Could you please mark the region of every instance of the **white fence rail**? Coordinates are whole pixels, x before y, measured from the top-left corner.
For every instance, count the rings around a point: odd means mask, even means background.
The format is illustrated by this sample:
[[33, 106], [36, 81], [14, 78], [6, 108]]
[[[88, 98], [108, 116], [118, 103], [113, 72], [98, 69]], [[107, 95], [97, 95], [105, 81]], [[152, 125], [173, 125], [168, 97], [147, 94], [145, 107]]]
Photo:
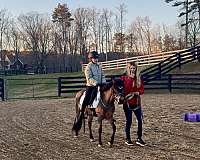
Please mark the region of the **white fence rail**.
[[[103, 70], [104, 70], [121, 69], [126, 67], [127, 63], [130, 62], [137, 62], [138, 66], [145, 66], [157, 64], [161, 61], [166, 59], [167, 58], [179, 52], [186, 50], [187, 49], [182, 49], [184, 50], [180, 50], [165, 52], [157, 53], [148, 55], [138, 56], [122, 59], [115, 60], [109, 61], [99, 62], [101, 65]], [[82, 67], [82, 69], [83, 71], [87, 64], [83, 64]]]

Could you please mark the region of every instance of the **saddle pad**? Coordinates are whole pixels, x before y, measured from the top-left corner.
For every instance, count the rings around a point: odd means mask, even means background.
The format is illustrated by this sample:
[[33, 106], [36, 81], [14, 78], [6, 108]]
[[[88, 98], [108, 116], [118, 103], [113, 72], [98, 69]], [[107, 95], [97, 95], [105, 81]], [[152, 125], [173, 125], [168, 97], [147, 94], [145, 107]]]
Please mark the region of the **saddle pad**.
[[[92, 104], [93, 105], [88, 106], [88, 108], [96, 108], [100, 100], [100, 92], [98, 89], [97, 94], [97, 95]], [[80, 109], [81, 109], [83, 102], [83, 101], [85, 97], [86, 91], [85, 91], [81, 97], [80, 100], [79, 105], [80, 103]]]

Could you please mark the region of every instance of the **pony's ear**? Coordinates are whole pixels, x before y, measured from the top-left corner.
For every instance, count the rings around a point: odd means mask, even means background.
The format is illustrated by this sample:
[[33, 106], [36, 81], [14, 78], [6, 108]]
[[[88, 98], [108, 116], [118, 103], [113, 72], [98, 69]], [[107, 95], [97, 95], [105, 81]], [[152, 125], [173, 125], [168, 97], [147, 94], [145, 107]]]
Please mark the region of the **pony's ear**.
[[111, 78], [111, 82], [114, 84], [116, 80], [116, 76], [112, 76]]
[[111, 79], [112, 82], [115, 78], [115, 76], [112, 76]]
[[114, 81], [119, 78], [116, 76], [112, 76], [111, 79], [111, 81]]

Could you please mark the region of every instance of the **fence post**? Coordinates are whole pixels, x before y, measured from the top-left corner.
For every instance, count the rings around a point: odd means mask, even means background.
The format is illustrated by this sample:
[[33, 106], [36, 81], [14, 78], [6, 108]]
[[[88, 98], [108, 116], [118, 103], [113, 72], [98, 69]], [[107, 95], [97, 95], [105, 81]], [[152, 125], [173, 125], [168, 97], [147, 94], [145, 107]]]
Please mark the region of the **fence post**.
[[159, 76], [159, 79], [161, 79], [161, 71], [162, 73], [161, 67], [161, 63], [159, 63], [158, 66], [158, 70], [159, 74], [158, 72]]
[[0, 89], [1, 95], [2, 102], [3, 101], [5, 101], [5, 88], [4, 84], [5, 86], [4, 79], [0, 79], [0, 84], [1, 82], [0, 86], [1, 84], [1, 91]]
[[177, 53], [178, 66], [180, 70], [181, 68], [181, 57], [180, 53]]
[[171, 85], [172, 79], [172, 75], [170, 73], [168, 76], [168, 89], [171, 94], [172, 90], [172, 83]]
[[35, 96], [35, 91], [34, 82], [34, 78], [32, 78], [32, 88], [33, 94], [32, 92], [33, 99]]
[[192, 51], [193, 58], [194, 60], [199, 58], [197, 56], [198, 52], [197, 54], [198, 49], [196, 48], [193, 50]]
[[58, 77], [58, 97], [61, 97], [61, 77]]
[[196, 52], [197, 58], [199, 63], [200, 61], [200, 48], [199, 46]]

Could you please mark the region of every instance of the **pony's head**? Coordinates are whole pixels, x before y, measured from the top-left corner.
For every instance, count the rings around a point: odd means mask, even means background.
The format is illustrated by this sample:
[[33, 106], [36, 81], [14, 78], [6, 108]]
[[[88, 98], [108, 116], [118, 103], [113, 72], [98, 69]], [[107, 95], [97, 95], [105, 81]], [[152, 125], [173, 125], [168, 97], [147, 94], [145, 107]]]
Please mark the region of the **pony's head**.
[[124, 99], [124, 84], [122, 80], [117, 78], [113, 78], [112, 80], [114, 93], [116, 98], [118, 102], [123, 99]]

